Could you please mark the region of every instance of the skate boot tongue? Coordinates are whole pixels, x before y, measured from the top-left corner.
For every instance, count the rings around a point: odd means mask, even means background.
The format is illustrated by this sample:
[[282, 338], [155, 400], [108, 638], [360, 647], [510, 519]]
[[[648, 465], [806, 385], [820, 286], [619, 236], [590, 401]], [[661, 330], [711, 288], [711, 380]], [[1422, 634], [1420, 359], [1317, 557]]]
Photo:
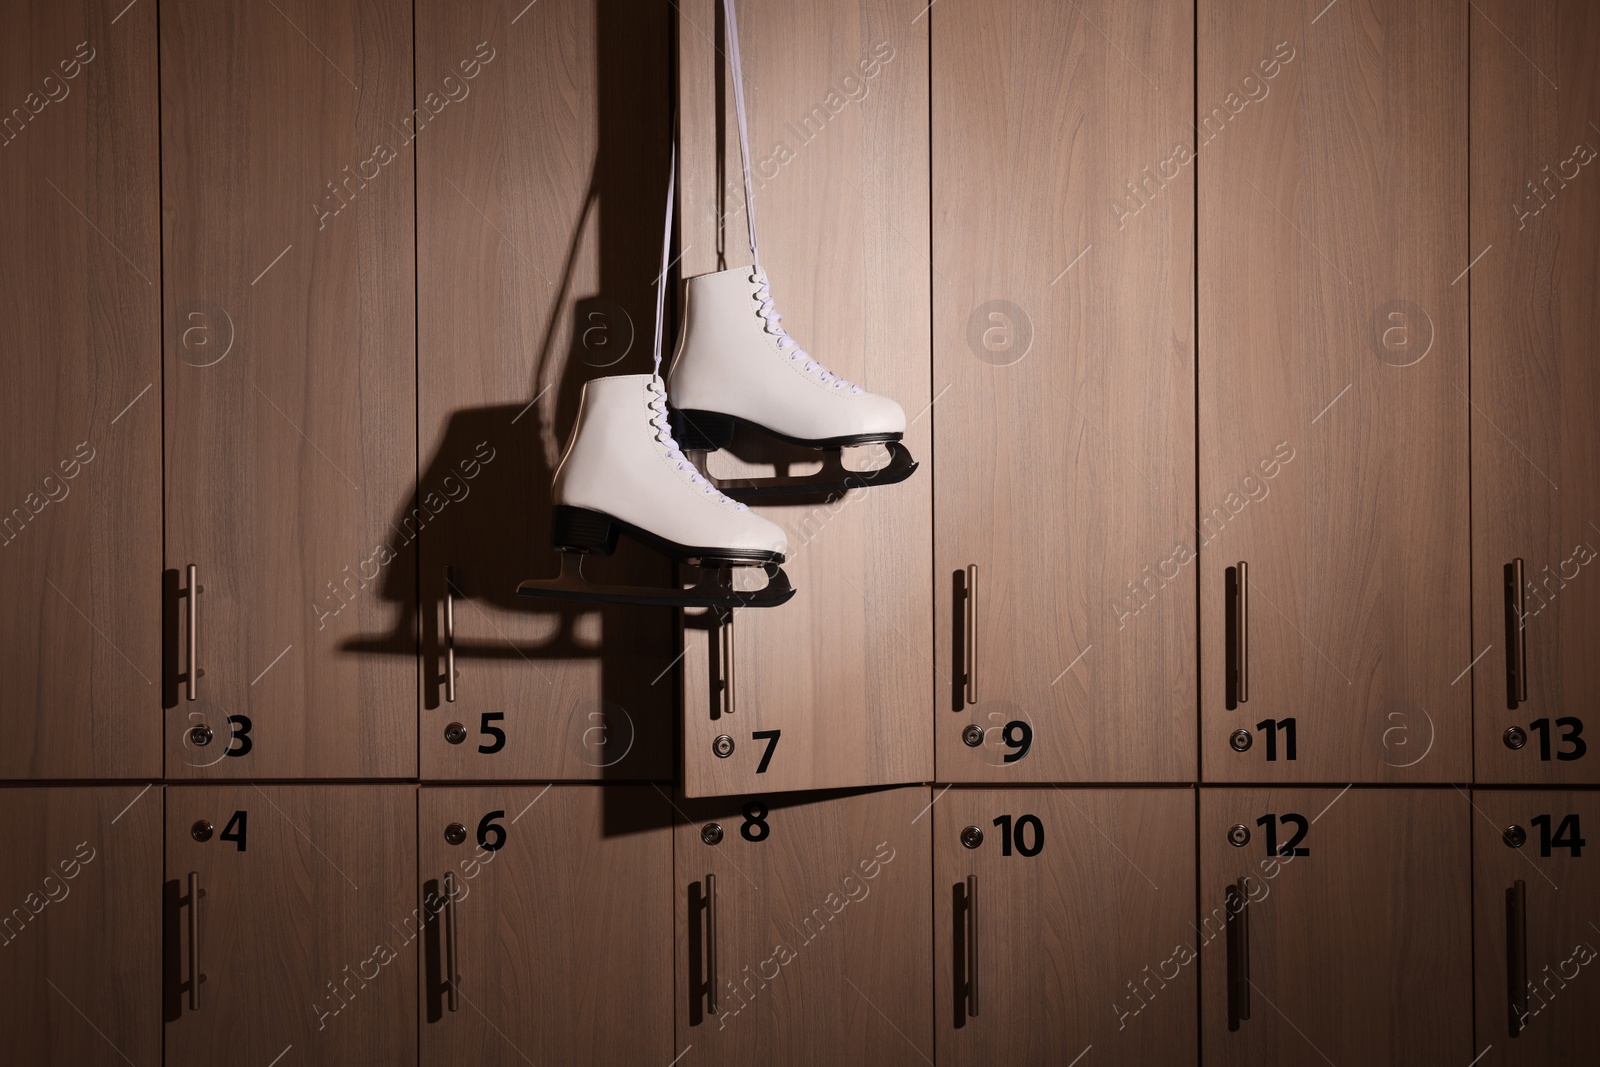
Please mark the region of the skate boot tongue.
[[859, 394], [863, 391], [862, 387], [833, 372], [811, 357], [780, 324], [783, 316], [777, 312], [767, 276], [757, 265], [752, 272], [752, 281], [757, 284], [755, 295], [759, 305], [758, 314], [764, 321], [764, 330], [776, 338], [779, 350], [787, 355], [791, 361], [803, 363], [803, 370], [807, 373], [816, 373], [823, 383], [831, 383], [835, 389], [848, 390], [853, 394]]
[[656, 440], [663, 445], [670, 460], [676, 461], [677, 469], [687, 476], [688, 484], [702, 489], [705, 494], [711, 496], [719, 502], [729, 504], [739, 511], [748, 511], [748, 505], [736, 501], [724, 494], [709, 480], [702, 475], [679, 446], [672, 434], [668, 411], [666, 386], [658, 375], [652, 377], [646, 387], [652, 398], [647, 404], [651, 412], [650, 422], [656, 430]]

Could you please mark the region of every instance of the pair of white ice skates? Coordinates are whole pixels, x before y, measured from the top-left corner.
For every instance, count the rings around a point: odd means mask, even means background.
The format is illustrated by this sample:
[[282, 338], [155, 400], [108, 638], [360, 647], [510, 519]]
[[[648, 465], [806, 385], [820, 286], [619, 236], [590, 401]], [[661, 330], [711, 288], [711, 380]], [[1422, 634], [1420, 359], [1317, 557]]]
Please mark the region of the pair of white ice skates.
[[[788, 548], [784, 530], [721, 490], [756, 499], [831, 493], [905, 480], [917, 467], [900, 443], [907, 421], [900, 405], [835, 375], [810, 357], [781, 326], [764, 272], [751, 265], [700, 276], [687, 281], [685, 321], [667, 384], [655, 373], [601, 378], [585, 384], [576, 426], [553, 483], [553, 542], [564, 553], [561, 577], [523, 583], [519, 590], [528, 595], [611, 602], [706, 606], [776, 606], [794, 594], [780, 568]], [[814, 475], [753, 480], [738, 488], [718, 485], [700, 472], [685, 452], [728, 447], [740, 424], [791, 443], [823, 450], [824, 467]], [[701, 576], [691, 588], [674, 590], [590, 585], [581, 577], [582, 554], [613, 551], [623, 533], [679, 561], [698, 563]], [[878, 443], [888, 446], [889, 462], [872, 471], [849, 471], [842, 465], [841, 448]], [[733, 566], [764, 566], [768, 581], [760, 591], [734, 589]]]
[[[553, 542], [563, 555], [560, 577], [521, 583], [524, 595], [586, 601], [699, 607], [774, 606], [788, 601], [794, 592], [780, 566], [789, 548], [782, 529], [721, 490], [756, 499], [839, 494], [851, 488], [892, 484], [907, 479], [917, 466], [900, 443], [907, 424], [900, 404], [838, 377], [809, 356], [784, 329], [760, 263], [741, 63], [733, 0], [723, 0], [728, 56], [738, 121], [747, 224], [753, 264], [688, 279], [684, 323], [667, 383], [660, 377], [664, 301], [675, 190], [675, 147], [669, 175], [656, 313], [654, 374], [600, 378], [585, 384], [576, 426], [553, 483]], [[685, 452], [728, 448], [741, 424], [782, 440], [823, 451], [823, 468], [811, 476], [747, 480], [737, 488], [719, 485], [701, 473]], [[692, 587], [671, 589], [592, 585], [583, 578], [582, 563], [587, 553], [611, 554], [621, 533], [699, 570]], [[842, 465], [842, 447], [885, 444], [889, 461], [873, 471], [849, 471]], [[752, 592], [734, 588], [734, 567], [764, 567], [766, 586]]]

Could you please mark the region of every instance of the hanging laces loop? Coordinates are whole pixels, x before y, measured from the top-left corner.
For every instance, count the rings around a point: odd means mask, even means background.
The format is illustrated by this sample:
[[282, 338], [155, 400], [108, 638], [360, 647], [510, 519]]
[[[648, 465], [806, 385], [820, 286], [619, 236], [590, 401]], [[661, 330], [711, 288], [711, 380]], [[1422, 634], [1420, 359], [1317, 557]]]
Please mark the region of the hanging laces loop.
[[732, 81], [737, 120], [749, 242], [756, 273], [761, 271], [755, 214], [752, 171], [750, 161], [748, 128], [740, 52], [734, 0], [722, 0], [727, 44], [727, 55]]
[[653, 354], [653, 374], [659, 381], [662, 361], [665, 297], [670, 266], [670, 246], [674, 211], [677, 137], [676, 120], [675, 115], [672, 143], [669, 158], [669, 178], [667, 187], [661, 259], [661, 269], [657, 279], [657, 295], [655, 317], [655, 330]]

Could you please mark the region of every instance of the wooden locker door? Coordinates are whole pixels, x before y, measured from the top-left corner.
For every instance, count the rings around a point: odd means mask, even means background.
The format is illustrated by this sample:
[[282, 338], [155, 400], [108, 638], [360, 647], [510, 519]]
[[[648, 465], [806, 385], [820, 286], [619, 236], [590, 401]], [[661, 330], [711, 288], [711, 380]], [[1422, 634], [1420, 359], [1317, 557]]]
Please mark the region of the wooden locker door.
[[[1199, 376], [1202, 767], [1206, 780], [1449, 781], [1470, 778], [1470, 692], [1455, 682], [1470, 663], [1466, 329], [1467, 207], [1466, 6], [1440, 0], [1333, 5], [1205, 1], [1199, 7]], [[1296, 729], [1294, 758], [1265, 736], [1284, 719]], [[1239, 561], [1246, 563], [1242, 607], [1231, 592]], [[1235, 686], [1232, 666], [1242, 660], [1244, 685]]]
[[0, 894], [8, 909], [0, 918], [0, 1031], [4, 1033], [7, 1062], [22, 1064], [118, 1065], [128, 1062], [155, 1064], [161, 1057], [157, 978], [160, 974], [162, 789], [152, 785], [127, 784], [111, 786], [0, 788]]
[[[403, 0], [221, 5], [202, 0], [172, 0], [161, 18], [167, 503], [167, 606], [172, 659], [164, 676], [169, 777], [409, 776], [416, 772], [415, 642], [401, 626], [395, 655], [361, 650], [363, 634], [387, 633], [414, 612], [416, 554], [390, 520], [415, 493], [414, 287], [411, 6]], [[190, 741], [201, 725], [213, 736], [203, 747]], [[193, 658], [198, 677], [179, 684]], [[187, 592], [191, 565], [199, 595]]]
[[[1195, 644], [1192, 168], [1176, 168], [1144, 205], [1130, 191], [1187, 131], [1192, 99], [1192, 5], [1174, 0], [1139, 5], [1008, 0], [930, 9], [934, 38], [934, 143], [937, 503], [941, 526], [935, 571], [938, 777], [947, 781], [1181, 781], [1195, 778]], [[1027, 761], [1008, 765], [1003, 741], [1010, 722], [1024, 723], [1032, 736]], [[974, 597], [967, 596], [968, 567], [976, 567]]]
[[[570, 435], [585, 379], [649, 371], [671, 123], [670, 7], [645, 0], [603, 5], [592, 0], [548, 0], [520, 13], [499, 2], [427, 0], [418, 6], [418, 93], [437, 86], [451, 101], [418, 144], [419, 404], [423, 461], [419, 499], [439, 506], [421, 514], [422, 774], [442, 778], [670, 778], [677, 648], [675, 615], [668, 609], [569, 605], [517, 595], [518, 582], [555, 573], [560, 563], [551, 546], [551, 479]], [[672, 576], [664, 558], [631, 545], [588, 568], [594, 580], [667, 586]], [[461, 723], [471, 743], [448, 740], [450, 723]], [[411, 649], [410, 622], [394, 650]], [[457, 677], [445, 684], [452, 653]], [[485, 726], [504, 731], [499, 745]]]
[[[417, 1059], [416, 982], [421, 914], [414, 896], [416, 788], [404, 784], [262, 785], [250, 784], [169, 787], [166, 828], [165, 971], [162, 986], [166, 1063], [174, 1065], [257, 1063], [293, 1067], [300, 1064], [405, 1063]], [[190, 936], [194, 921], [192, 887], [199, 886], [199, 950]], [[190, 985], [197, 964], [202, 977], [196, 1005]]]
[[[421, 1061], [426, 1067], [598, 1063], [668, 1064], [673, 1058], [672, 810], [669, 796], [652, 786], [522, 785], [423, 789], [420, 793], [418, 835], [422, 910], [428, 922], [419, 988], [423, 1017]], [[451, 959], [461, 980], [453, 995], [448, 988]], [[459, 845], [446, 838], [453, 824], [467, 831]]]
[[[1600, 998], [1600, 982], [1593, 981], [1600, 938], [1595, 902], [1600, 899], [1600, 879], [1594, 853], [1583, 839], [1583, 831], [1600, 829], [1600, 794], [1589, 792], [1476, 790], [1473, 794], [1474, 882], [1477, 1050], [1482, 1050], [1481, 1067], [1530, 1067], [1579, 1062], [1578, 1055], [1591, 1057]], [[1521, 943], [1507, 937], [1514, 925]], [[1525, 999], [1516, 999], [1519, 978]]]
[[[922, 467], [902, 484], [854, 490], [831, 502], [758, 507], [788, 533], [787, 573], [798, 593], [781, 609], [735, 611], [729, 632], [707, 613], [686, 612], [684, 628], [684, 791], [689, 796], [918, 782], [934, 777], [929, 703], [933, 690], [931, 589], [932, 504], [928, 198], [928, 42], [923, 0], [810, 0], [778, 5], [743, 2], [738, 10], [763, 261], [786, 329], [828, 369], [900, 403], [908, 417], [905, 445]], [[680, 272], [685, 278], [749, 263], [737, 129], [724, 48], [720, 0], [678, 3]], [[717, 477], [803, 472], [814, 453], [743, 438], [708, 459]], [[753, 734], [782, 730], [781, 742], [766, 761], [767, 744]], [[725, 734], [736, 743], [731, 757], [714, 755], [714, 742]], [[730, 700], [722, 685], [735, 677]]]
[[934, 805], [935, 1015], [939, 1063], [946, 1064], [1123, 1064], [1196, 1064], [1198, 1051], [1195, 915], [1194, 796], [1189, 789], [1097, 790], [1055, 788], [1017, 790], [952, 789]]
[[922, 786], [874, 791], [678, 801], [675, 855], [677, 1062], [684, 1066], [764, 1064], [779, 1067], [835, 1063], [915, 1066], [931, 1061], [933, 1051], [931, 911], [930, 790]]
[[[1199, 815], [1203, 1061], [1209, 1065], [1358, 1064], [1458, 1067], [1472, 1060], [1471, 970], [1468, 799], [1459, 789], [1307, 788], [1206, 788], [1201, 790]], [[1243, 878], [1245, 907], [1235, 908], [1232, 893]], [[1231, 986], [1241, 991], [1245, 1002], [1236, 1009]]]
[[[1476, 781], [1510, 783], [1600, 783], [1600, 725], [1592, 710], [1600, 699], [1600, 664], [1592, 651], [1600, 623], [1600, 491], [1593, 473], [1600, 454], [1600, 373], [1594, 354], [1600, 331], [1600, 257], [1591, 236], [1600, 224], [1600, 202], [1589, 188], [1600, 152], [1600, 83], [1594, 59], [1600, 44], [1600, 11], [1576, 0], [1554, 0], [1540, 4], [1484, 3], [1474, 21], [1472, 43], [1472, 226], [1474, 253], [1487, 248], [1472, 274], [1473, 362], [1473, 532], [1476, 730]], [[1520, 559], [1524, 573], [1520, 599], [1506, 568]], [[1526, 653], [1521, 685], [1513, 666]], [[1520, 624], [1508, 625], [1508, 614], [1520, 610]]]
[[155, 4], [118, 14], [99, 1], [8, 5], [0, 21], [0, 139], [0, 318], [6, 328], [6, 357], [0, 361], [0, 452], [6, 459], [5, 499], [0, 504], [0, 600], [9, 606], [0, 628], [0, 668], [9, 694], [8, 713], [0, 717], [0, 779], [120, 778], [160, 774], [161, 391], [159, 277], [160, 261]]

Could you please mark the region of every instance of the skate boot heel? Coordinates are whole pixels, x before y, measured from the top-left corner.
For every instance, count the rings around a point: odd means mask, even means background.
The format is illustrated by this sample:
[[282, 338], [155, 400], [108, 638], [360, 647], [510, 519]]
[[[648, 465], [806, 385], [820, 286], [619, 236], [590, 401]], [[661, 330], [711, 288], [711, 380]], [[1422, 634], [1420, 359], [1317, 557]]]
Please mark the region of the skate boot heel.
[[556, 505], [553, 510], [552, 523], [552, 542], [557, 549], [582, 552], [596, 552], [603, 555], [610, 555], [616, 549], [619, 530], [608, 516], [588, 509], [565, 505]]
[[730, 416], [715, 412], [696, 410], [673, 410], [671, 417], [674, 437], [680, 448], [686, 451], [694, 450], [713, 451], [731, 446], [735, 435], [736, 421]]

